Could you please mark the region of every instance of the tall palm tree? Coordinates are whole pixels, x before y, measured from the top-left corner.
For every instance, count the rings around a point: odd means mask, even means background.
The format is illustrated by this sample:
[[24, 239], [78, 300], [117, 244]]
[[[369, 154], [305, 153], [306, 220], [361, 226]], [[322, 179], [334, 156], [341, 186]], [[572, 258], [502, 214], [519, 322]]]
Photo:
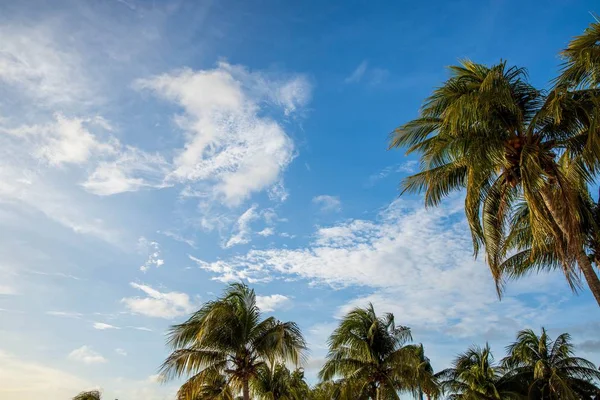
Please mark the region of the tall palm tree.
[[101, 400], [101, 395], [100, 391], [96, 390], [92, 390], [94, 391], [85, 391], [80, 393], [72, 399], [75, 400]]
[[504, 378], [504, 372], [501, 367], [495, 365], [493, 356], [488, 344], [483, 348], [475, 346], [470, 348], [464, 353], [459, 355], [453, 362], [452, 367], [442, 371], [438, 374], [443, 390], [448, 394], [450, 399], [471, 400], [502, 400], [519, 399], [520, 396], [511, 383]]
[[381, 317], [376, 315], [373, 305], [371, 304], [366, 308], [356, 308], [344, 316], [339, 326], [328, 339], [329, 351], [326, 361], [319, 375], [322, 380], [328, 381], [338, 377], [343, 379], [348, 384], [355, 387], [355, 395], [379, 400], [399, 398], [398, 392], [405, 390], [416, 392], [419, 387], [419, 374], [415, 372], [419, 367], [421, 360], [417, 355], [420, 346], [406, 344], [412, 339], [409, 327], [396, 326], [393, 314], [389, 313]]
[[566, 333], [561, 334], [553, 342], [548, 336], [546, 331], [543, 327], [540, 337], [530, 329], [520, 331], [517, 335], [516, 342], [507, 347], [508, 356], [501, 361], [507, 372], [507, 379], [515, 382], [523, 387], [522, 391], [532, 400], [554, 400], [563, 399], [568, 400], [589, 399], [600, 392], [600, 372], [593, 363], [585, 359], [573, 356], [573, 346], [570, 342], [570, 336]]
[[242, 394], [244, 400], [250, 400], [250, 382], [255, 379], [260, 369], [269, 361], [291, 362], [297, 365], [303, 360], [306, 343], [298, 326], [293, 322], [281, 322], [272, 317], [261, 319], [261, 314], [256, 302], [255, 292], [244, 284], [236, 283], [229, 286], [222, 297], [206, 303], [185, 322], [172, 327], [168, 335], [168, 344], [173, 350], [172, 354], [166, 359], [161, 368], [162, 377], [166, 380], [183, 376], [189, 377], [178, 392], [179, 400], [192, 400], [201, 390], [218, 387]]
[[280, 363], [270, 365], [264, 364], [258, 369], [256, 378], [252, 382], [251, 388], [256, 397], [261, 400], [306, 400], [310, 395], [310, 388], [304, 379], [304, 372], [300, 368], [292, 372], [285, 365]]
[[418, 386], [416, 390], [413, 390], [413, 394], [417, 396], [421, 400], [423, 400], [424, 393], [428, 399], [437, 398], [440, 394], [440, 390], [439, 383], [429, 359], [425, 354], [423, 344], [413, 347], [415, 354], [415, 358], [417, 361], [416, 368], [412, 369], [414, 376], [413, 380], [417, 382]]
[[557, 81], [557, 85], [562, 86], [590, 88], [597, 87], [600, 83], [600, 22], [593, 22], [585, 31], [582, 35], [575, 37], [561, 54], [565, 60], [562, 72]]
[[464, 60], [460, 65], [451, 67], [451, 77], [426, 100], [418, 118], [396, 129], [392, 136], [391, 147], [407, 147], [407, 153], [420, 154], [422, 171], [405, 179], [403, 183], [404, 192], [425, 192], [426, 206], [436, 206], [453, 191], [465, 190], [465, 211], [472, 235], [475, 253], [483, 246], [488, 264], [500, 290], [502, 278], [502, 261], [516, 249], [510, 247], [515, 216], [525, 209], [530, 238], [530, 258], [540, 260], [540, 255], [548, 254], [552, 242], [552, 254], [569, 279], [581, 272], [600, 306], [600, 281], [587, 252], [587, 237], [581, 221], [592, 221], [590, 210], [582, 200], [581, 188], [592, 182], [600, 167], [600, 109], [600, 94], [595, 91], [554, 90], [548, 93], [536, 89], [527, 82], [525, 70], [508, 66], [503, 62], [490, 67]]

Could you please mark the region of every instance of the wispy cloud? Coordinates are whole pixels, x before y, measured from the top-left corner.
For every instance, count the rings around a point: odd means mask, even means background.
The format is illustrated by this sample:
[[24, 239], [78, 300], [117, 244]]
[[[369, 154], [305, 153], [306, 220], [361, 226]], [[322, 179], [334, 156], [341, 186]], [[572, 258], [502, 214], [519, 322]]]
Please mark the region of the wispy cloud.
[[[265, 250], [251, 250], [244, 255], [213, 262], [197, 261], [199, 266], [224, 281], [240, 280], [268, 281], [294, 277], [339, 288], [355, 286], [371, 289], [372, 294], [350, 301], [348, 307], [371, 301], [386, 310], [401, 312], [404, 323], [434, 329], [446, 329], [449, 333], [459, 336], [501, 327], [508, 320], [524, 322], [523, 318], [541, 318], [544, 313], [551, 313], [553, 308], [551, 302], [535, 310], [516, 297], [506, 296], [501, 305], [493, 295], [494, 287], [487, 267], [480, 261], [474, 261], [467, 227], [460, 207], [455, 205], [428, 210], [414, 203], [398, 200], [393, 203], [374, 220], [357, 219], [326, 227], [321, 227], [315, 232], [312, 246], [295, 249], [276, 248]], [[549, 285], [555, 285], [557, 281], [551, 280], [537, 286], [535, 290], [546, 291]], [[475, 322], [486, 321], [484, 325]]]
[[356, 83], [360, 81], [364, 76], [366, 72], [368, 67], [368, 63], [366, 59], [360, 63], [352, 73], [345, 79], [345, 83]]
[[402, 163], [391, 165], [382, 169], [382, 170], [376, 173], [371, 175], [368, 179], [367, 184], [368, 187], [374, 186], [377, 182], [386, 178], [391, 175], [398, 173], [402, 173], [409, 174], [415, 173], [418, 163], [416, 160], [409, 160]]
[[120, 348], [116, 348], [115, 351], [115, 353], [121, 356], [127, 356], [127, 353], [125, 349]]
[[273, 228], [269, 227], [268, 227], [256, 233], [260, 236], [266, 237], [274, 235], [275, 232]]
[[147, 259], [144, 264], [140, 267], [140, 271], [147, 272], [150, 268], [154, 267], [158, 268], [164, 265], [164, 261], [161, 257], [161, 252], [159, 243], [155, 241], [150, 241], [144, 237], [140, 237], [138, 240], [138, 248], [143, 252], [148, 254]]
[[338, 196], [324, 195], [320, 195], [316, 196], [312, 199], [313, 204], [319, 206], [322, 212], [341, 212], [341, 202]]
[[107, 359], [87, 345], [84, 345], [72, 351], [68, 355], [68, 359], [86, 364], [93, 364], [106, 363]]
[[383, 82], [390, 74], [388, 70], [383, 68], [375, 67], [369, 67], [369, 64], [367, 60], [362, 61], [344, 81], [347, 84], [354, 84], [364, 82], [370, 85], [377, 85]]
[[110, 324], [99, 322], [94, 322], [93, 324], [93, 328], [99, 330], [106, 330], [117, 329], [115, 330], [121, 329], [118, 327]]
[[57, 41], [55, 31], [48, 26], [41, 24], [34, 26], [15, 25], [0, 25], [0, 35], [3, 39], [0, 44], [0, 80], [14, 87], [15, 92], [23, 92], [29, 97], [44, 104], [53, 105], [61, 105], [84, 101], [90, 98], [90, 83], [84, 72], [85, 70], [83, 61], [77, 52], [70, 51], [56, 45]]
[[74, 318], [78, 319], [82, 317], [84, 315], [82, 314], [77, 312], [65, 311], [47, 311], [46, 314], [48, 315], [62, 317], [70, 318]]
[[184, 243], [188, 245], [193, 248], [197, 248], [194, 240], [187, 238], [176, 232], [170, 231], [171, 230], [167, 230], [165, 231], [157, 231], [157, 233], [161, 234], [170, 238], [176, 241]]
[[121, 300], [128, 310], [134, 313], [152, 317], [169, 319], [190, 313], [194, 309], [194, 305], [187, 294], [179, 292], [161, 292], [147, 285], [133, 283], [129, 284], [134, 288], [140, 290], [145, 293], [146, 297], [128, 297]]
[[225, 248], [229, 248], [237, 245], [249, 243], [251, 239], [250, 237], [252, 232], [250, 224], [259, 218], [259, 215], [256, 211], [259, 205], [254, 204], [241, 215], [236, 222], [233, 235], [229, 238], [223, 246]]
[[75, 280], [78, 281], [83, 279], [80, 277], [65, 273], [59, 272], [52, 272], [33, 270], [25, 270], [24, 272], [26, 273], [45, 276], [50, 276], [63, 278]]

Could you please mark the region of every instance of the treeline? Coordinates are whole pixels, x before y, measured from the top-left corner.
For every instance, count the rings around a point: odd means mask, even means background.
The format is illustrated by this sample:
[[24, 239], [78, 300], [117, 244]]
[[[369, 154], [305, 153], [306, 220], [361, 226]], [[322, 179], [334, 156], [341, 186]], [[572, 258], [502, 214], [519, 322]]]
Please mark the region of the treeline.
[[[312, 387], [306, 382], [302, 366], [307, 356], [307, 343], [295, 322], [281, 322], [273, 317], [263, 318], [257, 306], [255, 292], [245, 284], [231, 284], [222, 296], [205, 304], [186, 321], [171, 328], [168, 334], [168, 344], [173, 350], [161, 367], [161, 376], [166, 381], [176, 378], [187, 379], [177, 393], [177, 400], [397, 400], [402, 395], [431, 399], [445, 398], [482, 400], [519, 399], [596, 399], [600, 394], [600, 372], [592, 362], [576, 356], [569, 335], [565, 333], [552, 340], [543, 328], [539, 335], [529, 329], [518, 333], [515, 342], [508, 346], [505, 357], [496, 363], [488, 345], [470, 348], [456, 358], [450, 368], [438, 372], [434, 371], [422, 345], [413, 343], [410, 328], [396, 324], [393, 314], [377, 315], [372, 305], [355, 309], [346, 314], [328, 340], [329, 352], [319, 373], [320, 383]], [[99, 393], [81, 393], [77, 400], [98, 399]]]

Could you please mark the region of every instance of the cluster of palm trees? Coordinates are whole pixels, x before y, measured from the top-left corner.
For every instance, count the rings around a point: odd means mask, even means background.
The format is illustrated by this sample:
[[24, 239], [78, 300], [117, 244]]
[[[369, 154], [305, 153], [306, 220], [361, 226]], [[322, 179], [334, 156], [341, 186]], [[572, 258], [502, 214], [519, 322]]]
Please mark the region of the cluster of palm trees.
[[395, 129], [389, 146], [407, 148], [407, 154], [419, 154], [421, 171], [403, 180], [404, 191], [424, 193], [427, 206], [436, 206], [453, 191], [465, 192], [465, 210], [472, 236], [475, 254], [483, 250], [500, 294], [506, 279], [518, 278], [533, 271], [558, 269], [562, 271], [574, 291], [581, 286], [581, 273], [600, 306], [600, 281], [598, 274], [600, 255], [600, 211], [589, 190], [600, 172], [600, 23], [593, 23], [581, 36], [574, 38], [561, 54], [564, 60], [561, 71], [547, 91], [538, 89], [529, 84], [525, 69], [508, 66], [505, 61], [490, 67], [464, 60], [460, 65], [450, 67], [451, 77], [426, 100], [417, 118]]
[[[561, 270], [573, 290], [580, 289], [582, 276], [600, 306], [600, 207], [589, 190], [600, 172], [600, 23], [593, 23], [562, 52], [563, 68], [548, 90], [537, 89], [528, 82], [525, 70], [501, 62], [491, 67], [467, 61], [449, 68], [452, 76], [427, 99], [418, 117], [393, 131], [390, 148], [407, 148], [407, 154], [419, 154], [421, 171], [403, 180], [404, 191], [424, 193], [426, 205], [435, 206], [454, 191], [465, 192], [465, 212], [472, 236], [475, 255], [483, 251], [500, 295], [506, 280], [545, 270]], [[495, 363], [489, 346], [473, 347], [457, 357], [451, 368], [435, 373], [421, 345], [412, 343], [410, 328], [396, 324], [392, 314], [378, 316], [372, 306], [350, 310], [329, 339], [329, 353], [319, 376], [322, 383], [310, 388], [300, 367], [306, 356], [306, 343], [298, 326], [292, 322], [282, 322], [272, 317], [262, 319], [254, 291], [243, 284], [232, 284], [219, 299], [207, 303], [186, 321], [170, 329], [168, 343], [174, 350], [161, 367], [163, 379], [188, 378], [178, 391], [178, 400], [295, 400], [398, 399], [401, 392], [420, 398], [452, 398], [470, 400], [523, 399], [599, 399], [600, 372], [591, 362], [574, 356], [568, 333], [551, 340], [543, 328], [539, 336], [531, 330], [521, 331], [503, 359]], [[96, 399], [100, 393], [81, 393], [76, 399]]]
[[229, 286], [221, 297], [206, 304], [184, 323], [172, 326], [167, 341], [173, 350], [160, 369], [163, 379], [186, 378], [177, 395], [178, 400], [396, 400], [403, 393], [422, 399], [452, 398], [472, 400], [529, 399], [592, 399], [600, 393], [600, 372], [592, 362], [574, 356], [569, 334], [562, 334], [552, 341], [543, 328], [540, 337], [530, 330], [519, 332], [516, 342], [507, 348], [507, 356], [495, 365], [489, 346], [474, 347], [457, 357], [451, 368], [435, 373], [422, 345], [412, 343], [410, 328], [396, 324], [392, 314], [377, 315], [372, 305], [354, 309], [346, 314], [328, 340], [329, 352], [319, 375], [320, 383], [310, 388], [300, 367], [306, 357], [306, 343], [298, 326], [292, 322], [281, 322], [272, 317], [263, 319], [257, 306], [255, 291], [243, 284], [237, 283]]

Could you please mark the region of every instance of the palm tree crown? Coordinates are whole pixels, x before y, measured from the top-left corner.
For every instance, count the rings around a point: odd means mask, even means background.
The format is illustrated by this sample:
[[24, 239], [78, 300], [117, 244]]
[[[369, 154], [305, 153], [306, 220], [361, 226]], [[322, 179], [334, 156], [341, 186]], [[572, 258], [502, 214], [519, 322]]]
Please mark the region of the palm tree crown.
[[101, 400], [101, 395], [100, 391], [96, 390], [91, 390], [93, 391], [85, 391], [80, 393], [72, 399], [75, 400]]
[[329, 352], [325, 363], [320, 373], [321, 379], [326, 381], [339, 377], [347, 381], [349, 385], [355, 387], [354, 395], [358, 398], [364, 396], [378, 399], [398, 399], [398, 391], [405, 390], [418, 391], [419, 385], [418, 379], [425, 380], [424, 375], [426, 368], [416, 372], [423, 359], [419, 357], [420, 346], [405, 344], [412, 339], [409, 327], [395, 325], [393, 314], [386, 314], [381, 317], [377, 316], [372, 305], [365, 308], [357, 308], [349, 312], [342, 320], [339, 326], [328, 339]]
[[298, 364], [303, 358], [306, 344], [298, 326], [292, 322], [281, 322], [272, 317], [261, 319], [261, 314], [256, 304], [256, 293], [243, 284], [236, 283], [229, 286], [222, 297], [207, 303], [184, 323], [172, 327], [169, 333], [168, 343], [174, 350], [161, 366], [161, 372], [164, 379], [186, 376], [190, 377], [179, 391], [177, 396], [182, 400], [191, 400], [201, 391], [220, 389], [223, 396], [241, 391], [245, 400], [250, 399], [250, 383], [257, 375], [266, 362], [280, 360]]
[[600, 305], [600, 281], [586, 252], [587, 239], [583, 222], [594, 223], [588, 201], [587, 184], [591, 182], [600, 164], [600, 126], [596, 123], [600, 118], [600, 95], [594, 91], [554, 90], [548, 93], [536, 89], [528, 83], [524, 69], [507, 66], [505, 62], [489, 67], [464, 60], [459, 66], [450, 67], [451, 77], [427, 99], [418, 117], [395, 130], [390, 147], [406, 147], [408, 152], [420, 154], [422, 171], [405, 179], [403, 183], [405, 192], [424, 192], [427, 206], [434, 206], [453, 191], [466, 190], [465, 211], [472, 235], [475, 253], [483, 246], [488, 264], [500, 290], [504, 276], [519, 272], [503, 262], [517, 250], [530, 268], [562, 268], [573, 288], [577, 288], [578, 270], [582, 273]]
[[483, 348], [475, 346], [471, 347], [464, 353], [459, 355], [454, 361], [452, 367], [442, 371], [438, 375], [442, 388], [452, 399], [473, 400], [486, 400], [517, 399], [519, 395], [503, 377], [503, 370], [494, 364], [494, 359], [489, 346], [487, 344]]
[[543, 327], [540, 337], [531, 329], [520, 331], [517, 335], [516, 342], [507, 347], [508, 356], [503, 359], [502, 363], [508, 372], [507, 379], [514, 381], [523, 387], [523, 393], [528, 393], [528, 399], [574, 399], [591, 398], [599, 392], [597, 385], [600, 381], [600, 373], [592, 362], [573, 355], [573, 346], [570, 342], [570, 336], [566, 333], [561, 334], [553, 342], [548, 336], [546, 331]]
[[265, 400], [304, 400], [308, 398], [310, 394], [310, 388], [304, 379], [304, 374], [303, 370], [297, 369], [291, 372], [284, 364], [278, 363], [273, 365], [263, 364], [258, 370], [256, 378], [252, 382], [252, 390], [258, 399]]

